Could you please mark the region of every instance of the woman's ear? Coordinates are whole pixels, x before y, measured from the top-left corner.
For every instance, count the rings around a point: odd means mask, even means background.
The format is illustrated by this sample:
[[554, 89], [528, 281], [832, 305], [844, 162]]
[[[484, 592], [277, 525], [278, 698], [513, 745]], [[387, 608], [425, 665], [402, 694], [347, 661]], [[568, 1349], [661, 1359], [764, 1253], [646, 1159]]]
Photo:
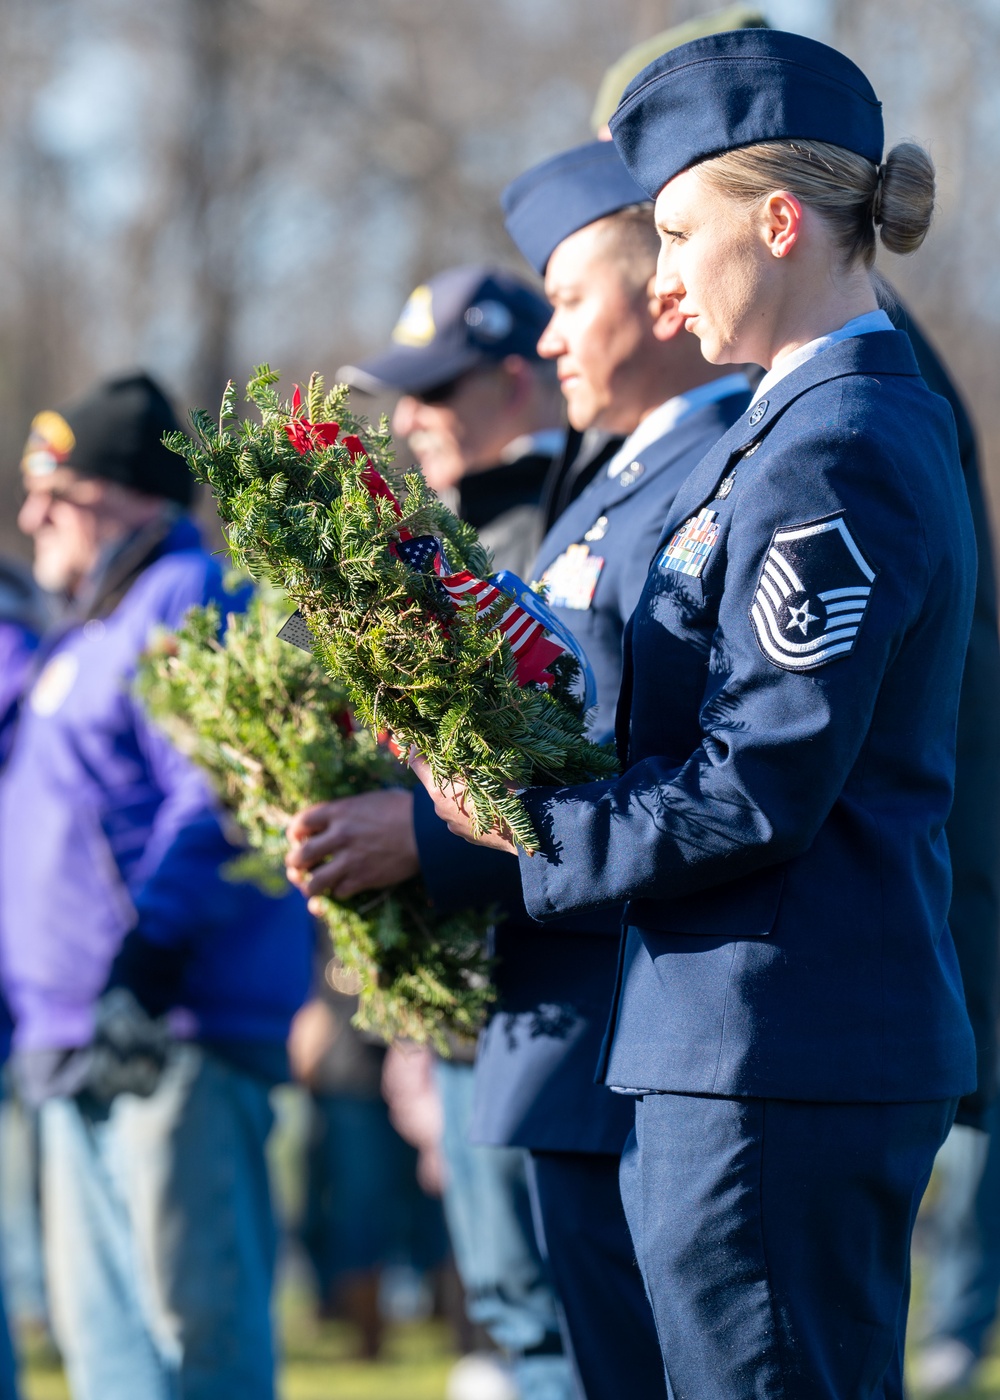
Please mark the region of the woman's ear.
[[764, 239], [770, 253], [777, 258], [785, 257], [791, 252], [798, 240], [803, 220], [803, 209], [799, 200], [787, 191], [778, 191], [769, 195], [763, 205], [761, 226]]

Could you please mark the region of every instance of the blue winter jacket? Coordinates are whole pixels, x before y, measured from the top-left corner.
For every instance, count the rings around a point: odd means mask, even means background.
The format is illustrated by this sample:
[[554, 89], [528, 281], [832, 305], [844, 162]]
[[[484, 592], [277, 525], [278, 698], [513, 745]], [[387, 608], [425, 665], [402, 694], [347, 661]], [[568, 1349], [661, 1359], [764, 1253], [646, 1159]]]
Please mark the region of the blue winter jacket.
[[38, 644], [38, 638], [30, 628], [18, 621], [2, 618], [0, 622], [0, 765], [5, 760], [12, 740], [20, 697]]
[[239, 1046], [283, 1046], [291, 1019], [308, 992], [314, 928], [301, 896], [293, 890], [278, 899], [226, 878], [224, 868], [237, 851], [225, 837], [204, 778], [147, 719], [130, 688], [137, 659], [156, 627], [175, 628], [191, 606], [216, 601], [231, 611], [235, 601], [224, 593], [219, 565], [204, 551], [193, 522], [183, 517], [162, 528], [123, 587], [96, 614], [65, 628], [43, 648], [38, 676], [25, 699], [10, 758], [0, 782], [0, 946], [3, 986], [16, 1020], [15, 1050], [29, 1052], [84, 1046], [92, 1036], [94, 1007], [125, 937], [137, 935], [149, 950], [175, 955], [177, 1022], [203, 1041]]
[[[20, 700], [38, 643], [38, 638], [32, 630], [22, 622], [4, 617], [0, 622], [0, 766], [5, 761], [11, 745]], [[0, 996], [0, 1063], [6, 1060], [9, 1053], [13, 1027], [13, 1021], [5, 1001]]]

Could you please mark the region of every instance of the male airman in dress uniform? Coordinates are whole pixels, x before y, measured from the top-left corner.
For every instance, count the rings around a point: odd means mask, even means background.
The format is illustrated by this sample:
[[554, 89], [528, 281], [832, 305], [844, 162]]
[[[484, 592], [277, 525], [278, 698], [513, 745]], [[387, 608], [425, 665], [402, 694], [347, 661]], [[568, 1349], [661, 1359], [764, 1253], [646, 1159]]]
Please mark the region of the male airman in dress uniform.
[[[517, 180], [503, 196], [509, 231], [544, 281], [554, 310], [538, 349], [555, 363], [573, 429], [603, 431], [625, 440], [548, 533], [530, 573], [546, 580], [551, 606], [584, 645], [596, 680], [597, 704], [590, 719], [593, 734], [609, 734], [620, 677], [622, 634], [639, 592], [669, 503], [695, 463], [738, 415], [750, 395], [745, 377], [707, 365], [673, 308], [650, 295], [657, 248], [649, 201], [628, 175], [611, 144], [592, 142], [546, 162]], [[507, 916], [497, 930], [499, 1008], [480, 1042], [472, 1133], [477, 1142], [530, 1149], [534, 1192], [581, 1382], [588, 1400], [664, 1395], [662, 1364], [618, 1194], [618, 1158], [632, 1122], [631, 1107], [593, 1081], [613, 981], [620, 911], [613, 908], [550, 933], [526, 918], [512, 861], [452, 838], [419, 789], [412, 818], [421, 869], [441, 912], [486, 900], [504, 905]]]
[[[476, 529], [500, 566], [524, 573], [542, 536], [542, 497], [547, 477], [565, 445], [562, 404], [555, 373], [539, 356], [536, 342], [551, 313], [546, 301], [521, 277], [495, 267], [475, 265], [447, 269], [411, 293], [385, 350], [355, 366], [343, 366], [338, 375], [362, 391], [399, 392], [391, 423], [396, 437], [407, 441], [427, 481]], [[573, 1383], [559, 1333], [557, 1303], [534, 1237], [524, 1154], [519, 1148], [472, 1147], [469, 1138], [474, 1046], [455, 1044], [451, 1058], [435, 1063], [435, 1078], [444, 1109], [445, 1211], [470, 1320], [483, 1326], [509, 1356], [523, 1400], [567, 1400]], [[309, 895], [351, 880], [344, 891], [383, 884], [416, 872], [418, 857], [413, 835], [412, 794], [399, 790], [319, 805], [298, 816], [289, 833], [296, 840], [290, 870]], [[478, 890], [466, 904], [483, 907], [490, 897]]]

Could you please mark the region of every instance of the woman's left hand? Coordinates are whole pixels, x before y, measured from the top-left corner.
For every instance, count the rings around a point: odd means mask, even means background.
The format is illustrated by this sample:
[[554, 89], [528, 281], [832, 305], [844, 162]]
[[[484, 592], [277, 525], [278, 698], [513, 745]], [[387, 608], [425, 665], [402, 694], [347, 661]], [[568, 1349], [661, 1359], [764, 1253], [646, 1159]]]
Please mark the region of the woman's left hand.
[[426, 759], [420, 755], [411, 753], [407, 764], [418, 777], [432, 798], [436, 813], [446, 824], [451, 832], [472, 843], [483, 845], [515, 855], [518, 850], [506, 828], [497, 828], [479, 835], [474, 835], [471, 818], [466, 811], [464, 803], [464, 786], [458, 779], [450, 783], [446, 791], [436, 786]]

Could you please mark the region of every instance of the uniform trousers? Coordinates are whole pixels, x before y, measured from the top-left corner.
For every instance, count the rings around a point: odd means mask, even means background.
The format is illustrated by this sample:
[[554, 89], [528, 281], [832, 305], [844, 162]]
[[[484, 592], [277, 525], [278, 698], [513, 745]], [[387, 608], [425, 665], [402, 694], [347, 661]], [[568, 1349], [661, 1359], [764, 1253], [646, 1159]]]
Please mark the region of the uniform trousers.
[[619, 1160], [618, 1154], [531, 1151], [529, 1162], [529, 1178], [539, 1240], [548, 1261], [564, 1313], [565, 1333], [587, 1400], [665, 1400], [666, 1391], [656, 1330], [622, 1206], [619, 1187]]
[[266, 1083], [194, 1045], [176, 1047], [156, 1091], [147, 1099], [120, 1093], [108, 1107], [82, 1097], [50, 1099], [41, 1108], [42, 1185], [46, 1259], [54, 1332], [63, 1355], [74, 1400], [274, 1400], [270, 1295], [276, 1244], [264, 1150], [272, 1119]]
[[622, 1198], [658, 1330], [671, 1400], [902, 1400], [902, 1356], [909, 1288], [909, 1256], [913, 1224], [937, 1151], [954, 1117], [957, 1102], [832, 1104], [664, 1093], [646, 1095], [637, 1102], [636, 1127], [621, 1161]]

